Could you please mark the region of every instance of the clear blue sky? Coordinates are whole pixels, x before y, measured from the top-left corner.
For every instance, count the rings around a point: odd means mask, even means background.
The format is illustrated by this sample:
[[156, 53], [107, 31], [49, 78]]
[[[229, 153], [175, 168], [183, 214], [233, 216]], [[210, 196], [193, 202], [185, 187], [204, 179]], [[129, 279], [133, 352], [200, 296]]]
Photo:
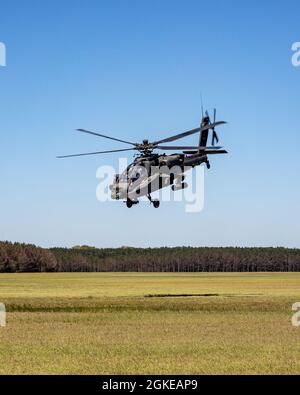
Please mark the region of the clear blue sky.
[[[71, 246], [77, 244], [88, 244], [100, 247], [125, 245], [140, 246], [183, 245], [238, 246], [279, 246], [300, 247], [300, 208], [299, 157], [300, 141], [299, 102], [300, 69], [291, 65], [291, 44], [300, 40], [299, 18], [300, 10], [299, 1], [173, 1], [103, 1], [99, 0], [27, 1], [2, 0], [0, 7], [0, 40], [7, 46], [7, 68], [0, 68], [0, 173], [1, 177], [0, 214], [0, 240], [29, 242], [45, 246]], [[200, 93], [202, 91], [207, 109], [218, 108], [219, 116], [231, 123], [220, 130], [221, 143], [231, 152], [227, 157], [215, 158], [205, 180], [205, 209], [197, 214], [185, 213], [182, 203], [163, 204], [158, 211], [144, 204], [129, 210], [121, 202], [99, 203], [94, 195], [98, 181], [95, 175], [98, 165], [117, 163], [117, 156], [80, 158], [61, 161], [54, 158], [58, 154], [123, 147], [118, 144], [73, 132], [74, 128], [85, 127], [136, 141], [146, 137], [154, 139], [197, 126], [200, 118]]]

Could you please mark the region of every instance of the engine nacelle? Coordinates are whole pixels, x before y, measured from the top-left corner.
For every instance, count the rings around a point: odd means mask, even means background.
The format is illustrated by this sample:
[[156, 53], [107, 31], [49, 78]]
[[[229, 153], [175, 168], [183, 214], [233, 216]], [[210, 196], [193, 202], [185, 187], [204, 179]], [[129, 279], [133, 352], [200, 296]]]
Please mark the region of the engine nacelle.
[[199, 165], [207, 160], [207, 156], [205, 155], [201, 156], [197, 155], [193, 155], [195, 156], [187, 157], [184, 160], [184, 165], [187, 166], [195, 166]]
[[177, 154], [174, 155], [167, 155], [161, 158], [160, 158], [159, 162], [159, 166], [166, 166], [170, 168], [175, 165], [180, 165], [183, 159], [183, 155]]

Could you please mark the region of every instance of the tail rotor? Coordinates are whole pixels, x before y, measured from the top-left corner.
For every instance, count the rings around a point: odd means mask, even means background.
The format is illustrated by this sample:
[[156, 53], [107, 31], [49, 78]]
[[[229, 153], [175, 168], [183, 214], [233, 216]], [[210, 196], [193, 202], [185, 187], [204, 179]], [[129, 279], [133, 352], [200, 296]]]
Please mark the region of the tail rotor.
[[[219, 138], [215, 130], [215, 127], [213, 127], [212, 130], [212, 146], [215, 146], [215, 142], [217, 143], [219, 142]], [[213, 124], [215, 124], [216, 120], [216, 108], [214, 108], [214, 113]]]
[[[217, 112], [215, 108], [214, 107], [213, 118], [213, 122], [211, 122], [211, 119], [207, 110], [205, 112], [205, 118], [202, 114], [202, 125], [207, 125], [205, 124], [214, 125], [211, 129], [212, 131], [212, 135], [211, 146], [214, 147], [216, 143], [220, 142], [219, 141], [219, 138], [215, 129], [216, 117]], [[203, 110], [202, 113], [203, 115]], [[203, 145], [202, 143], [201, 145]]]

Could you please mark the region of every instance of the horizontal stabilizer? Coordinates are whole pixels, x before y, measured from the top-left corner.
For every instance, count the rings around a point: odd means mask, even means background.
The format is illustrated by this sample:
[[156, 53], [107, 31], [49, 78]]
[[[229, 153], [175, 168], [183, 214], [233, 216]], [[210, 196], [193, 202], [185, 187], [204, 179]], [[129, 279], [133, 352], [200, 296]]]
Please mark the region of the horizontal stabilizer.
[[[207, 151], [203, 151], [202, 150], [201, 155], [218, 154], [225, 154], [229, 153], [225, 150], [205, 150]], [[184, 154], [195, 154], [199, 153], [198, 151], [194, 151], [188, 150], [190, 151], [183, 151]]]
[[209, 150], [204, 152], [206, 153], [204, 154], [226, 154], [229, 152], [225, 150]]

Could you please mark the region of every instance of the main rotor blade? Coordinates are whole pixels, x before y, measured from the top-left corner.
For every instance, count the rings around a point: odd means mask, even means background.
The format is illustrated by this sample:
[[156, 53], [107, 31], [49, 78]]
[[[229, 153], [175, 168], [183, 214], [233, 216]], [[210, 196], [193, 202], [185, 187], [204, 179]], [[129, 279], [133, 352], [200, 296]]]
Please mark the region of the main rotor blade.
[[206, 153], [204, 154], [226, 154], [229, 152], [225, 150], [209, 150], [204, 152]]
[[169, 142], [174, 141], [176, 140], [184, 137], [201, 131], [201, 128], [197, 128], [190, 130], [173, 136], [157, 141], [156, 141], [152, 144], [157, 145], [161, 143]]
[[221, 121], [210, 124], [209, 124], [201, 128], [198, 128], [194, 129], [175, 135], [162, 140], [157, 141], [152, 144], [156, 145], [162, 143], [174, 141], [181, 138], [186, 137], [193, 134], [211, 129], [222, 124], [224, 124], [227, 122]]
[[[204, 150], [203, 155], [216, 154], [225, 154], [229, 153], [225, 150], [207, 150], [209, 151], [205, 151]], [[198, 153], [198, 151], [194, 151], [188, 150], [190, 151], [186, 151], [182, 152], [185, 154], [194, 154]]]
[[223, 147], [213, 146], [212, 147], [206, 146], [156, 146], [155, 149], [170, 150], [190, 150], [188, 149], [195, 150], [206, 150], [213, 149], [217, 150], [222, 148]]
[[216, 140], [217, 144], [219, 141], [218, 135], [217, 134], [215, 130], [216, 129], [213, 129], [212, 138], [212, 146], [214, 146]]
[[134, 148], [129, 148], [131, 149], [126, 149], [112, 150], [108, 151], [94, 152], [86, 153], [76, 154], [60, 156], [58, 156], [56, 157], [60, 159], [63, 158], [76, 157], [80, 156], [95, 155], [100, 154], [113, 153], [118, 152], [131, 151], [136, 149]]
[[89, 134], [105, 138], [120, 142], [132, 145], [136, 146], [135, 145], [137, 144], [127, 141], [112, 137], [101, 134], [91, 131], [90, 131], [83, 129], [77, 129], [77, 131], [78, 131]]

